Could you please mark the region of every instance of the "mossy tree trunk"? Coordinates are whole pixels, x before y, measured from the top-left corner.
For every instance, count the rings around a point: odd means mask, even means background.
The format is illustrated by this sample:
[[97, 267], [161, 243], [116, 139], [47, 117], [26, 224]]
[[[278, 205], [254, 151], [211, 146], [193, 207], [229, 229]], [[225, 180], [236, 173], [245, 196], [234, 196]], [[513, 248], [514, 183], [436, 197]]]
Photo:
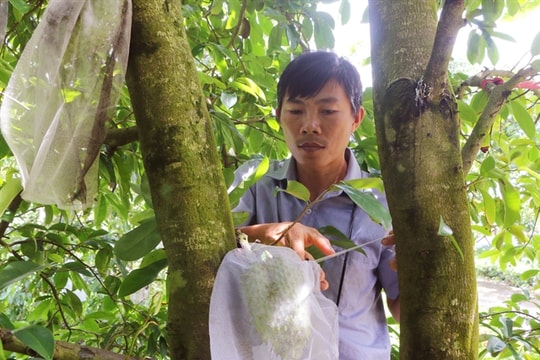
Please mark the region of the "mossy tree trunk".
[[127, 80], [139, 132], [141, 151], [151, 190], [152, 200], [158, 226], [168, 260], [168, 336], [171, 359], [209, 359], [208, 317], [209, 303], [214, 277], [221, 259], [227, 250], [234, 247], [234, 232], [226, 190], [217, 153], [212, 127], [183, 25], [180, 1], [144, 0], [133, 0], [133, 29]]
[[[471, 231], [468, 203], [466, 195], [459, 137], [459, 120], [455, 98], [447, 82], [448, 65], [457, 32], [462, 25], [463, 1], [447, 0], [438, 22], [436, 0], [395, 1], [369, 0], [371, 32], [375, 115], [382, 171], [397, 241], [397, 246], [401, 307], [401, 328], [400, 351], [401, 359], [475, 359], [478, 355], [478, 317], [476, 283], [474, 263], [474, 244]], [[442, 236], [439, 227], [441, 220], [452, 229], [454, 242], [450, 236]]]

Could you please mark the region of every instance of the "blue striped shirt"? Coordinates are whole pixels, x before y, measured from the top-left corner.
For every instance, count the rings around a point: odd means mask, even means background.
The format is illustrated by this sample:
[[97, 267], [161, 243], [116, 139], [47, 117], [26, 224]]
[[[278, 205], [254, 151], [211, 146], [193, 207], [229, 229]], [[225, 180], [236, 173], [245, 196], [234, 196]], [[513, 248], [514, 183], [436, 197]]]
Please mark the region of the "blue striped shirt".
[[[326, 261], [323, 266], [330, 288], [323, 293], [339, 305], [340, 342], [339, 347], [341, 360], [382, 359], [389, 359], [391, 350], [387, 324], [381, 294], [382, 288], [390, 299], [395, 299], [399, 296], [397, 273], [389, 267], [389, 261], [395, 256], [391, 247], [383, 246], [380, 241], [373, 241], [383, 237], [388, 233], [382, 226], [376, 223], [342, 191], [330, 192], [301, 218], [300, 223], [316, 228], [327, 226], [335, 227], [357, 244], [366, 244], [363, 248], [365, 255], [359, 252], [353, 251]], [[297, 180], [295, 162], [293, 158], [285, 160], [272, 162], [266, 175], [248, 189], [241, 199], [234, 211], [245, 211], [249, 213], [249, 220], [243, 225], [289, 221], [295, 220], [305, 207], [305, 202], [283, 191], [275, 192], [276, 186], [285, 189], [287, 185], [287, 180]], [[344, 180], [349, 180], [367, 177], [367, 173], [361, 170], [350, 149], [346, 149], [348, 168]], [[386, 206], [386, 197], [376, 190], [369, 190], [381, 203]]]

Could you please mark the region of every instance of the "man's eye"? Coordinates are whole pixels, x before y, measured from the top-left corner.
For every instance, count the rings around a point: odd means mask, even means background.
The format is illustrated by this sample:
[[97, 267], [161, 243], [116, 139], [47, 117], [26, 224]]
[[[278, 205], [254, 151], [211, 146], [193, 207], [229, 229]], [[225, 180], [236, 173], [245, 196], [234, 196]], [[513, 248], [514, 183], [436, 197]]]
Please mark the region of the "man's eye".
[[298, 115], [302, 113], [302, 110], [298, 109], [289, 109], [288, 111], [289, 113], [294, 115]]
[[329, 109], [324, 109], [326, 110], [322, 110], [322, 113], [326, 115], [331, 115], [337, 113], [337, 110]]

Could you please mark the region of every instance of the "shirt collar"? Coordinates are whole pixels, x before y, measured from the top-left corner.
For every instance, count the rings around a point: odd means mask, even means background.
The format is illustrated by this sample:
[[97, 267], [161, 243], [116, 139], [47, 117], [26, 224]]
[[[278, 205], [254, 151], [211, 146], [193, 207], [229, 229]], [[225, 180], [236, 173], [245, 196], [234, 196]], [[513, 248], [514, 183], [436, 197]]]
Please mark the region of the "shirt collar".
[[[295, 159], [291, 157], [285, 160], [274, 162], [268, 171], [266, 175], [278, 181], [289, 180], [297, 180], [296, 163]], [[361, 170], [359, 165], [351, 149], [347, 147], [345, 151], [345, 156], [348, 160], [347, 172], [343, 180], [345, 181], [354, 179], [363, 178], [367, 177], [366, 173]]]

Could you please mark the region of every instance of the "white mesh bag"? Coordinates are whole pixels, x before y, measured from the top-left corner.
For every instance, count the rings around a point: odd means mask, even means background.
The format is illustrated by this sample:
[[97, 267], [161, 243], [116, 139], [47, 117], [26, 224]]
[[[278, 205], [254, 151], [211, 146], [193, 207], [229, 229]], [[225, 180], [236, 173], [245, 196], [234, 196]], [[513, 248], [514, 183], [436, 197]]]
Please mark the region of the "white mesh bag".
[[322, 294], [320, 288], [320, 267], [315, 261], [302, 261], [291, 248], [251, 244], [227, 253], [217, 273], [211, 299], [209, 322], [212, 360], [289, 360], [310, 359], [325, 360], [338, 359], [338, 321], [336, 305]]
[[2, 134], [17, 160], [20, 169], [24, 190], [21, 196], [26, 200], [44, 204], [55, 204], [65, 209], [83, 208], [92, 203], [97, 187], [97, 159], [106, 134], [105, 124], [112, 114], [122, 85], [127, 64], [131, 26], [131, 0], [50, 0], [41, 20], [21, 56], [4, 93], [0, 114]]

